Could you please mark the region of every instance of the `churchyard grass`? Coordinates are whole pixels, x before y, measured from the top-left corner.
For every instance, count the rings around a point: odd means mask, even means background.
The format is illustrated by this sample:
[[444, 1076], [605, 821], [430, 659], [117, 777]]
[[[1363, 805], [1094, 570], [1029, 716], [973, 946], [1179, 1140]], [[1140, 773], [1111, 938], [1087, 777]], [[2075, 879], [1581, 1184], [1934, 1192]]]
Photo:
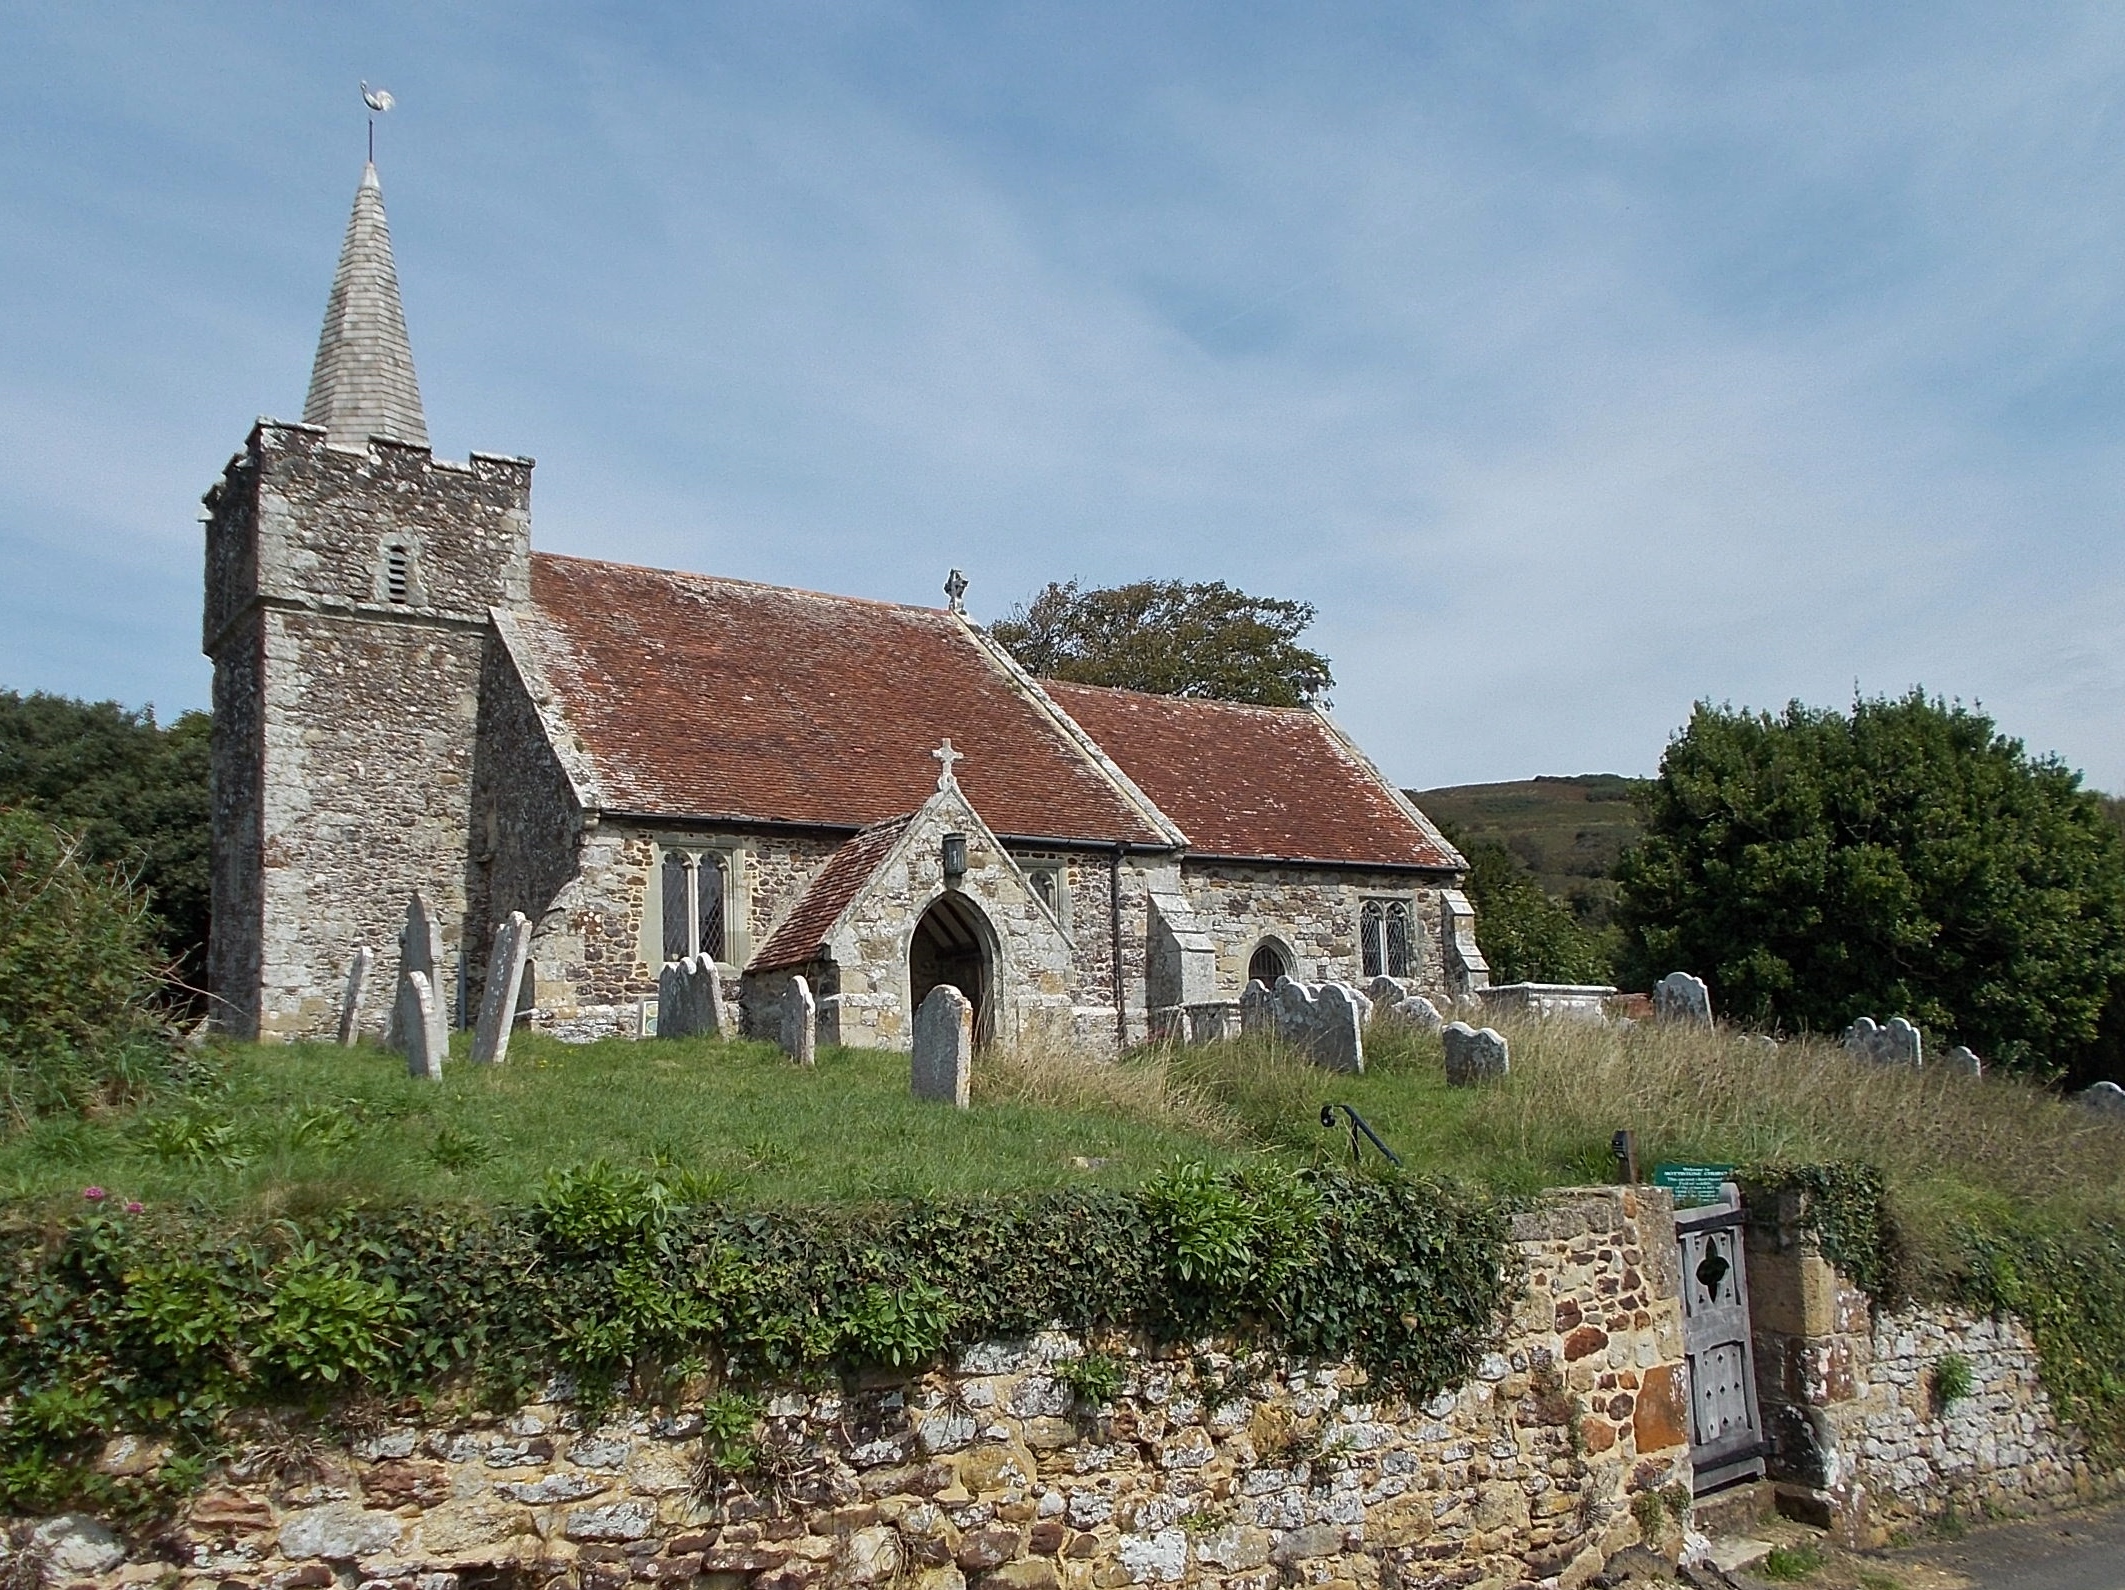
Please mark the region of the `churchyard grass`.
[[501, 1205], [534, 1198], [552, 1173], [594, 1160], [679, 1174], [703, 1197], [766, 1204], [1079, 1185], [1130, 1185], [1179, 1157], [1224, 1164], [1262, 1153], [1300, 1161], [1348, 1157], [1348, 1133], [1319, 1124], [1324, 1103], [1352, 1104], [1413, 1169], [1512, 1194], [1612, 1179], [1611, 1134], [1631, 1127], [1646, 1171], [1663, 1159], [1730, 1163], [1866, 1161], [1885, 1173], [1900, 1226], [1921, 1268], [1975, 1218], [2069, 1225], [2125, 1217], [2125, 1127], [2018, 1081], [1869, 1064], [1819, 1040], [1768, 1046], [1740, 1035], [1643, 1024], [1630, 1031], [1558, 1022], [1511, 1025], [1512, 1073], [1500, 1082], [1447, 1087], [1439, 1038], [1380, 1024], [1368, 1036], [1365, 1075], [1329, 1073], [1265, 1038], [1136, 1053], [1117, 1065], [1048, 1039], [982, 1053], [973, 1067], [973, 1108], [964, 1112], [910, 1098], [906, 1055], [828, 1048], [808, 1071], [767, 1045], [696, 1039], [572, 1046], [521, 1034], [505, 1068], [469, 1066], [461, 1033], [440, 1085], [408, 1079], [401, 1058], [373, 1047], [226, 1047], [202, 1055], [187, 1086], [130, 1108], [52, 1118], [0, 1142], [0, 1195], [59, 1204], [96, 1185], [115, 1198], [297, 1213], [342, 1203], [465, 1200]]
[[232, 1046], [203, 1053], [188, 1085], [130, 1109], [51, 1118], [0, 1143], [0, 1196], [79, 1208], [84, 1187], [102, 1188], [110, 1199], [300, 1214], [341, 1204], [465, 1200], [498, 1205], [530, 1201], [553, 1172], [601, 1159], [618, 1166], [685, 1173], [694, 1192], [749, 1205], [1136, 1182], [1178, 1156], [1226, 1160], [1232, 1151], [1159, 1116], [1143, 1117], [1096, 1098], [1057, 1105], [996, 1098], [965, 1114], [910, 1098], [905, 1054], [822, 1048], [815, 1068], [796, 1068], [767, 1044], [691, 1039], [572, 1046], [520, 1033], [503, 1068], [465, 1063], [466, 1034], [457, 1034], [440, 1084], [409, 1079], [403, 1058], [373, 1046]]

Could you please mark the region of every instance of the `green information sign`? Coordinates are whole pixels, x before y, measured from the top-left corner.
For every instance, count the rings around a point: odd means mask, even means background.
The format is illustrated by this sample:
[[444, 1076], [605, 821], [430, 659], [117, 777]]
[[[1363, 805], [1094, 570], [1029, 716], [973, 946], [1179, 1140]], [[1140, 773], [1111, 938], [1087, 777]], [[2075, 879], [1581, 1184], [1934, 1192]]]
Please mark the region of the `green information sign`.
[[1736, 1167], [1732, 1164], [1695, 1164], [1663, 1163], [1654, 1167], [1653, 1184], [1669, 1189], [1678, 1208], [1717, 1203], [1723, 1200], [1723, 1184], [1730, 1179]]

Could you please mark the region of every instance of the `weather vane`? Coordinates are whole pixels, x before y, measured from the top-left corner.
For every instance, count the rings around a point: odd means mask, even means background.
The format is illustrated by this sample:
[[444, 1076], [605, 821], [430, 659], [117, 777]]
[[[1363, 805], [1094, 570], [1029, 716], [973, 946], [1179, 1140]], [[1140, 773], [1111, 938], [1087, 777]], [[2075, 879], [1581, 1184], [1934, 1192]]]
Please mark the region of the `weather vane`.
[[374, 163], [375, 114], [388, 112], [395, 107], [395, 97], [382, 87], [372, 89], [365, 80], [360, 83], [361, 94], [365, 104], [372, 113], [368, 121], [368, 159], [370, 164]]

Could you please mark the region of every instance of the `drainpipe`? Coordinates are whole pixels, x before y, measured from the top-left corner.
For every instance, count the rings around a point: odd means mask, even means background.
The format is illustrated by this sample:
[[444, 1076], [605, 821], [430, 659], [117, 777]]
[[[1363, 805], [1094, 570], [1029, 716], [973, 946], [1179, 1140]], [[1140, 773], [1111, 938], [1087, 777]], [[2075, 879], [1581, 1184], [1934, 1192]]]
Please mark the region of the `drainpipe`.
[[1121, 908], [1121, 868], [1127, 844], [1116, 841], [1110, 863], [1110, 909], [1112, 986], [1117, 1022], [1118, 1048], [1126, 1050], [1128, 1036], [1125, 1004]]

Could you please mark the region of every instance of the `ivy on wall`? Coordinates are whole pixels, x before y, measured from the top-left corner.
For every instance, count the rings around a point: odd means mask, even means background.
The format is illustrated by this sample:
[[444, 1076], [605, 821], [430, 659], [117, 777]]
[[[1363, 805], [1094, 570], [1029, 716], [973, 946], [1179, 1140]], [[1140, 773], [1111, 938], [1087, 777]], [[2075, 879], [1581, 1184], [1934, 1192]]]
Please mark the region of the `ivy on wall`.
[[[0, 1354], [0, 1505], [33, 1511], [78, 1504], [150, 1510], [192, 1477], [239, 1409], [465, 1392], [494, 1407], [519, 1402], [560, 1371], [590, 1400], [664, 1397], [678, 1381], [706, 1374], [744, 1385], [799, 1380], [879, 1366], [916, 1367], [954, 1345], [1060, 1327], [1131, 1329], [1168, 1341], [1225, 1331], [1303, 1356], [1352, 1357], [1385, 1387], [1421, 1397], [1468, 1378], [1508, 1299], [1507, 1221], [1492, 1202], [1425, 1181], [1262, 1166], [1226, 1174], [1183, 1163], [1137, 1189], [750, 1213], [689, 1201], [686, 1182], [593, 1164], [555, 1177], [535, 1207], [496, 1214], [450, 1210], [338, 1211], [304, 1223], [217, 1225], [202, 1218], [96, 1213], [59, 1230], [22, 1221], [0, 1229], [11, 1327]], [[174, 1435], [180, 1458], [160, 1475], [116, 1480], [88, 1468], [101, 1442], [120, 1430]]]

